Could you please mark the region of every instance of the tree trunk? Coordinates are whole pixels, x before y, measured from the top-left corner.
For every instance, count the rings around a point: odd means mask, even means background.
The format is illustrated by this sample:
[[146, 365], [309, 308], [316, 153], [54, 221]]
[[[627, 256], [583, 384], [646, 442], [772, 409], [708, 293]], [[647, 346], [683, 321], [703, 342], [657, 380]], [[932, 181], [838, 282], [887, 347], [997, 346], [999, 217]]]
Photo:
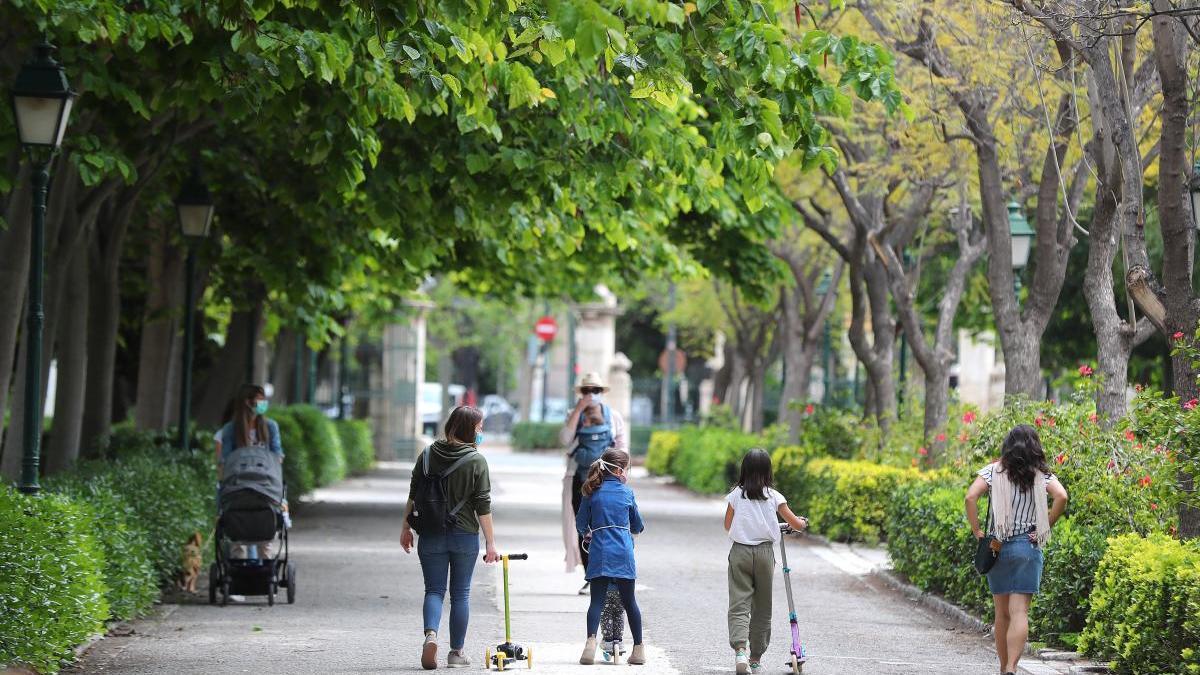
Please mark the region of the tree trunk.
[[[39, 398], [36, 402], [40, 428], [48, 393], [48, 382], [50, 366], [54, 356], [58, 325], [67, 284], [66, 278], [81, 224], [80, 219], [74, 209], [73, 197], [78, 183], [78, 172], [67, 162], [52, 177], [51, 191], [48, 200], [44, 229], [45, 240], [48, 244], [43, 252], [45, 267], [43, 275], [43, 324]], [[27, 369], [25, 358], [27, 347], [23, 338], [17, 374], [21, 396], [13, 402], [11, 422], [4, 442], [2, 470], [19, 472], [20, 457], [23, 453], [26, 402], [24, 394]]]
[[748, 432], [760, 433], [764, 427], [764, 394], [767, 365], [760, 363], [753, 368], [749, 375], [750, 381], [750, 394], [748, 403], [749, 407], [747, 417], [749, 424]]
[[58, 370], [54, 421], [45, 455], [45, 472], [52, 473], [69, 469], [74, 465], [79, 455], [86, 387], [88, 342], [87, 337], [89, 301], [88, 287], [87, 250], [78, 248], [69, 269], [68, 285], [56, 342]]
[[[1182, 22], [1179, 18], [1162, 14], [1152, 19], [1155, 49], [1155, 60], [1162, 88], [1162, 132], [1160, 138], [1160, 183], [1158, 201], [1164, 245], [1163, 264], [1163, 281], [1169, 329], [1191, 335], [1196, 331], [1200, 302], [1192, 293], [1195, 240], [1194, 223], [1187, 213], [1187, 144], [1189, 108], [1187, 58], [1189, 46]], [[1175, 385], [1181, 401], [1188, 401], [1200, 395], [1200, 385], [1190, 359], [1181, 354], [1172, 358]], [[1181, 539], [1200, 538], [1200, 510], [1192, 500], [1181, 500], [1179, 514]], [[1183, 494], [1194, 495], [1194, 476], [1181, 468], [1178, 478], [1179, 488]], [[1154, 9], [1165, 12], [1175, 9], [1169, 0], [1153, 0]], [[1191, 459], [1195, 459], [1196, 449], [1190, 449]]]
[[728, 406], [737, 419], [741, 420], [744, 411], [743, 396], [743, 388], [746, 378], [746, 365], [743, 358], [737, 349], [732, 349], [729, 361], [730, 373], [729, 382], [722, 402]]
[[23, 162], [15, 177], [16, 183], [7, 201], [3, 216], [9, 227], [0, 231], [0, 438], [4, 430], [4, 412], [7, 408], [15, 363], [14, 359], [17, 346], [17, 339], [22, 320], [28, 273], [32, 202], [31, 175], [29, 164]]
[[110, 263], [98, 248], [99, 244], [93, 244], [89, 280], [88, 350], [85, 407], [82, 435], [82, 442], [85, 450], [95, 450], [104, 443], [111, 431], [113, 407], [114, 370], [119, 323], [120, 307], [117, 266]]
[[935, 359], [928, 366], [922, 365], [924, 376], [924, 407], [923, 426], [930, 464], [935, 464], [942, 448], [942, 443], [936, 441], [936, 433], [944, 428], [948, 418], [949, 388], [948, 384], [949, 366], [940, 359]]
[[261, 298], [249, 309], [235, 311], [227, 328], [225, 342], [209, 374], [194, 415], [198, 426], [216, 427], [222, 419], [225, 409], [246, 377], [246, 356], [249, 342], [258, 332], [263, 317], [263, 302]]
[[292, 399], [295, 377], [294, 367], [297, 338], [295, 332], [288, 328], [281, 328], [276, 335], [271, 372], [271, 382], [274, 388], [273, 404], [280, 405], [295, 403]]
[[183, 282], [180, 250], [170, 244], [168, 227], [160, 223], [154, 239], [150, 244], [146, 272], [148, 293], [143, 314], [134, 417], [138, 429], [166, 430], [171, 414], [169, 404], [173, 402], [169, 392], [175, 384], [172, 380], [173, 344], [180, 321]]

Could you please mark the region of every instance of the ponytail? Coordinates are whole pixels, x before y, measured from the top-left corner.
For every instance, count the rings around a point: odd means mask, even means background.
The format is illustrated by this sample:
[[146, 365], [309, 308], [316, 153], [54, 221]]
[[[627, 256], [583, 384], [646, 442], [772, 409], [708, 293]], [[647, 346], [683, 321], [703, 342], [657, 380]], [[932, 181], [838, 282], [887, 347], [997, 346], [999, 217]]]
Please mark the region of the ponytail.
[[607, 476], [615, 475], [615, 471], [619, 469], [623, 472], [627, 472], [630, 461], [628, 453], [622, 450], [612, 448], [605, 451], [589, 468], [587, 477], [581, 488], [582, 495], [589, 496], [597, 490]]

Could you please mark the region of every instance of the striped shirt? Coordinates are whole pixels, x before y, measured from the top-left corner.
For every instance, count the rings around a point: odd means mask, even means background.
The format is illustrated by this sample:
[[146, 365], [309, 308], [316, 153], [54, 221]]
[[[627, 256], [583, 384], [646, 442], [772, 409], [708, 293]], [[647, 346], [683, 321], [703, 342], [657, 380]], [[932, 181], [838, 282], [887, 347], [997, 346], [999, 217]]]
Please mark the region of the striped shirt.
[[[1036, 529], [1037, 513], [1037, 508], [1032, 488], [1025, 492], [1014, 486], [1014, 493], [1012, 507], [1014, 529], [1012, 531], [1016, 533], [1026, 533]], [[992, 463], [977, 472], [979, 476], [985, 480], [990, 488], [993, 480], [993, 473], [996, 463]], [[1047, 483], [1058, 480], [1057, 476], [1051, 473], [1045, 473]], [[993, 523], [988, 523], [989, 532], [993, 527]], [[1043, 494], [1042, 499], [1047, 498]]]

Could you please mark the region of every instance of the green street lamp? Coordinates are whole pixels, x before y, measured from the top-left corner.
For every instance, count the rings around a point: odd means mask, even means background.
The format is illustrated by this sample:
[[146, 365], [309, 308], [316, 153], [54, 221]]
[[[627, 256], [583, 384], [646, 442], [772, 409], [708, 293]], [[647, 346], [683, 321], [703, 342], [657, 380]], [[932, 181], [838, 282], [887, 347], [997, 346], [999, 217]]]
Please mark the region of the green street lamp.
[[1019, 274], [1027, 265], [1035, 232], [1023, 214], [1019, 205], [1016, 201], [1011, 201], [1008, 205], [1008, 218], [1010, 230], [1011, 260], [1014, 282], [1014, 292], [1019, 298], [1020, 282]]
[[211, 197], [198, 172], [194, 169], [183, 185], [175, 202], [180, 230], [187, 247], [185, 280], [184, 346], [182, 360], [178, 446], [183, 453], [189, 451], [190, 402], [192, 387], [192, 366], [194, 343], [196, 246], [209, 236], [215, 208]]
[[50, 163], [60, 147], [76, 94], [70, 90], [64, 69], [52, 57], [54, 47], [44, 39], [35, 49], [34, 58], [22, 67], [12, 88], [11, 97], [19, 141], [34, 164], [32, 226], [30, 254], [28, 312], [26, 334], [28, 342], [26, 367], [23, 452], [21, 476], [19, 488], [24, 494], [35, 494], [40, 488], [38, 481], [41, 432], [41, 369], [44, 315], [43, 306], [44, 258], [44, 227]]

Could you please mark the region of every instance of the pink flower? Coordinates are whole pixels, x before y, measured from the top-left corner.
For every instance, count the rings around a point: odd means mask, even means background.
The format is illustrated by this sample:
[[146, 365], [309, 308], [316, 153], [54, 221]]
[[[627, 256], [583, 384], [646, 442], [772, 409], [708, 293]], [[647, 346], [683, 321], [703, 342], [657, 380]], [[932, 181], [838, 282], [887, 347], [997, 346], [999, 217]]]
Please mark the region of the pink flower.
[[811, 402], [805, 406], [804, 411], [805, 415], [811, 415], [815, 412], [815, 407]]
[[1157, 511], [1159, 507], [1157, 503], [1153, 502], [1149, 504], [1149, 508], [1153, 511]]
[[1079, 366], [1078, 371], [1080, 375], [1084, 377], [1088, 377], [1092, 376], [1094, 372], [1093, 368], [1086, 364]]
[[1061, 453], [1055, 457], [1056, 463], [1060, 465], [1066, 462], [1068, 456], [1064, 453]]
[[1034, 422], [1037, 427], [1041, 428], [1044, 424], [1044, 420], [1043, 416], [1039, 414], [1035, 418]]
[[928, 450], [924, 447], [920, 447], [917, 451], [918, 455], [923, 456], [927, 456], [928, 454]]
[[1176, 331], [1172, 336], [1172, 339], [1177, 340], [1182, 340], [1184, 337], [1184, 333], [1180, 331]]
[[958, 438], [959, 441], [964, 443], [969, 441], [969, 434], [965, 431], [959, 435]]
[[1200, 402], [1197, 398], [1192, 398], [1183, 404], [1183, 408], [1188, 411], [1195, 409]]
[[1098, 416], [1096, 413], [1093, 413], [1089, 414], [1088, 419], [1092, 424], [1094, 424], [1098, 423]]
[[1141, 487], [1148, 487], [1152, 482], [1152, 478], [1148, 475], [1144, 475], [1138, 482]]
[[1126, 430], [1124, 434], [1124, 438], [1129, 441], [1133, 441], [1136, 440], [1136, 434], [1131, 430]]
[[972, 410], [968, 410], [962, 414], [962, 422], [965, 424], [972, 424], [977, 418], [976, 413]]
[[944, 433], [940, 433], [935, 437], [935, 441], [940, 443], [946, 441], [946, 434]]

